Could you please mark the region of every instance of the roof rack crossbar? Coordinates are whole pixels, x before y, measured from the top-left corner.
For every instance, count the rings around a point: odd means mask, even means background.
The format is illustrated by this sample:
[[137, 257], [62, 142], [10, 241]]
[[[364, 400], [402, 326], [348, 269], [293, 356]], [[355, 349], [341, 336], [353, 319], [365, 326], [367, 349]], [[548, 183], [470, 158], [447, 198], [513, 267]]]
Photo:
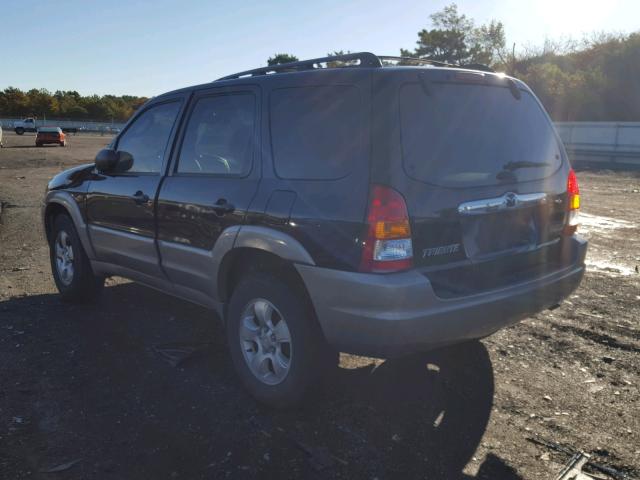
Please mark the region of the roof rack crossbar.
[[378, 56], [378, 57], [382, 63], [391, 61], [402, 62], [408, 65], [419, 63], [418, 64], [442, 66], [455, 68], [459, 65], [450, 64], [445, 62], [425, 58], [415, 57], [391, 56]]
[[240, 72], [219, 78], [216, 81], [235, 79], [243, 77], [248, 77], [273, 73], [297, 71], [319, 69], [318, 64], [333, 62], [338, 62], [359, 61], [359, 64], [353, 66], [364, 68], [377, 68], [382, 66], [380, 59], [374, 54], [367, 52], [360, 52], [312, 59], [269, 66]]
[[441, 61], [434, 60], [426, 58], [414, 57], [390, 56], [378, 56], [378, 57], [382, 63], [393, 61], [407, 65], [418, 64], [439, 66], [453, 68], [469, 69], [490, 72], [495, 72], [492, 68], [487, 65], [477, 63], [465, 64], [453, 64]]

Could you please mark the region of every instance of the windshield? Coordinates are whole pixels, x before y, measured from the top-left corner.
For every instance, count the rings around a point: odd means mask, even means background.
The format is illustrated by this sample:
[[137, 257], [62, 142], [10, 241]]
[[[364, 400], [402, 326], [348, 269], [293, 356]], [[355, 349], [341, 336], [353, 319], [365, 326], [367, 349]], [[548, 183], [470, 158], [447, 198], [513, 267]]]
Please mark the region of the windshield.
[[400, 113], [404, 167], [408, 175], [418, 180], [438, 185], [452, 187], [475, 186], [540, 179], [552, 174], [561, 165], [561, 151], [551, 124], [531, 94], [523, 91], [520, 100], [516, 99], [508, 88], [495, 86], [455, 83], [434, 83], [426, 93], [419, 83], [409, 83], [400, 88]]

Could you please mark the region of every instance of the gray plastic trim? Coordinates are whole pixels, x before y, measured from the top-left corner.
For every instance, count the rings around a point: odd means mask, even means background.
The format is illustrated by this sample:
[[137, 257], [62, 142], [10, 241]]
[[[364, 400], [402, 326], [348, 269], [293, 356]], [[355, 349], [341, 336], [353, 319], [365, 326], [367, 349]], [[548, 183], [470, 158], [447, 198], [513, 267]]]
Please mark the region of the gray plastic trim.
[[89, 259], [96, 259], [95, 252], [89, 238], [86, 225], [77, 203], [73, 197], [69, 192], [54, 190], [47, 193], [43, 202], [42, 217], [43, 227], [45, 224], [45, 220], [44, 216], [46, 211], [47, 206], [53, 203], [63, 206], [69, 214], [73, 222], [84, 249]]
[[288, 235], [266, 227], [236, 225], [226, 228], [218, 238], [212, 250], [207, 250], [165, 240], [159, 240], [158, 245], [162, 261], [162, 267], [173, 284], [201, 294], [216, 301], [220, 301], [219, 292], [220, 268], [226, 255], [237, 248], [252, 248], [262, 250], [276, 255], [283, 259], [300, 264], [315, 265], [312, 258], [300, 243]]
[[296, 240], [290, 236], [276, 230], [265, 227], [255, 226], [242, 226], [234, 244], [234, 248], [253, 248], [263, 250], [276, 255], [286, 260], [301, 264], [311, 265], [315, 265], [315, 263], [305, 248]]
[[436, 296], [427, 277], [416, 270], [387, 274], [374, 274], [351, 272], [301, 265], [295, 266], [303, 280], [315, 309], [318, 320], [327, 341], [339, 351], [368, 356], [391, 357], [424, 351], [440, 346], [483, 337], [562, 301], [579, 285], [585, 270], [584, 261], [587, 248], [587, 242], [577, 237], [565, 239], [567, 253], [572, 253], [564, 267], [541, 276], [494, 290], [451, 299], [443, 299]]
[[179, 284], [215, 299], [218, 297], [218, 273], [222, 259], [232, 248], [241, 226], [233, 226], [225, 229], [218, 238], [212, 250], [207, 250], [169, 241], [159, 240], [158, 245], [162, 261], [162, 267], [174, 284]]
[[102, 261], [121, 265], [146, 274], [160, 277], [164, 276], [160, 268], [154, 238], [93, 224], [89, 224], [87, 228], [93, 246], [96, 253], [96, 258]]
[[91, 261], [92, 270], [98, 274], [109, 276], [114, 275], [124, 277], [146, 286], [157, 290], [167, 294], [202, 306], [214, 310], [222, 319], [223, 311], [222, 304], [211, 297], [199, 291], [194, 290], [190, 288], [172, 283], [166, 279], [148, 275], [142, 273], [134, 270], [107, 262]]

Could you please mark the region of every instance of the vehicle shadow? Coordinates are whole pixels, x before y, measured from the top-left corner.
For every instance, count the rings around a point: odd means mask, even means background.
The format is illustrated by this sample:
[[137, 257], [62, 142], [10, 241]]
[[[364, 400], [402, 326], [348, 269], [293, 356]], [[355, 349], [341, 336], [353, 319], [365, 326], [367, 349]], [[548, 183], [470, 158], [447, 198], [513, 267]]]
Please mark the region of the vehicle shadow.
[[[6, 447], [4, 470], [14, 477], [79, 458], [83, 460], [65, 472], [65, 478], [338, 478], [481, 478], [520, 479], [517, 473], [496, 456], [488, 454], [475, 477], [462, 474], [481, 441], [491, 413], [494, 389], [492, 365], [487, 350], [479, 341], [420, 355], [374, 363], [348, 356], [328, 380], [302, 408], [292, 411], [274, 411], [258, 404], [238, 384], [226, 349], [223, 331], [211, 312], [128, 282], [107, 288], [97, 305], [70, 305], [60, 302], [58, 295], [33, 295], [0, 302], [0, 342], [8, 347], [0, 351], [2, 385], [11, 385], [0, 398], [0, 407], [7, 418], [22, 419], [3, 441]], [[161, 346], [176, 342], [194, 345], [194, 353], [175, 368], [157, 353]]]

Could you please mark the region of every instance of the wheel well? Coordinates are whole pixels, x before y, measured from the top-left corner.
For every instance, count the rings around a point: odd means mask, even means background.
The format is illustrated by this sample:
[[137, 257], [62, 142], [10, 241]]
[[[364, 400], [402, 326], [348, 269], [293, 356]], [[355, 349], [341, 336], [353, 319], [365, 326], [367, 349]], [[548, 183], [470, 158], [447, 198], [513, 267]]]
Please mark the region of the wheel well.
[[49, 242], [51, 241], [51, 236], [53, 229], [54, 218], [61, 214], [70, 215], [65, 207], [58, 203], [51, 203], [45, 208], [44, 222], [46, 237]]
[[223, 258], [219, 271], [218, 282], [218, 291], [219, 297], [224, 303], [228, 302], [235, 288], [243, 276], [251, 272], [262, 272], [271, 273], [287, 282], [292, 287], [299, 290], [309, 301], [308, 295], [303, 281], [292, 262], [285, 260], [274, 254], [259, 249], [242, 247], [234, 249]]

